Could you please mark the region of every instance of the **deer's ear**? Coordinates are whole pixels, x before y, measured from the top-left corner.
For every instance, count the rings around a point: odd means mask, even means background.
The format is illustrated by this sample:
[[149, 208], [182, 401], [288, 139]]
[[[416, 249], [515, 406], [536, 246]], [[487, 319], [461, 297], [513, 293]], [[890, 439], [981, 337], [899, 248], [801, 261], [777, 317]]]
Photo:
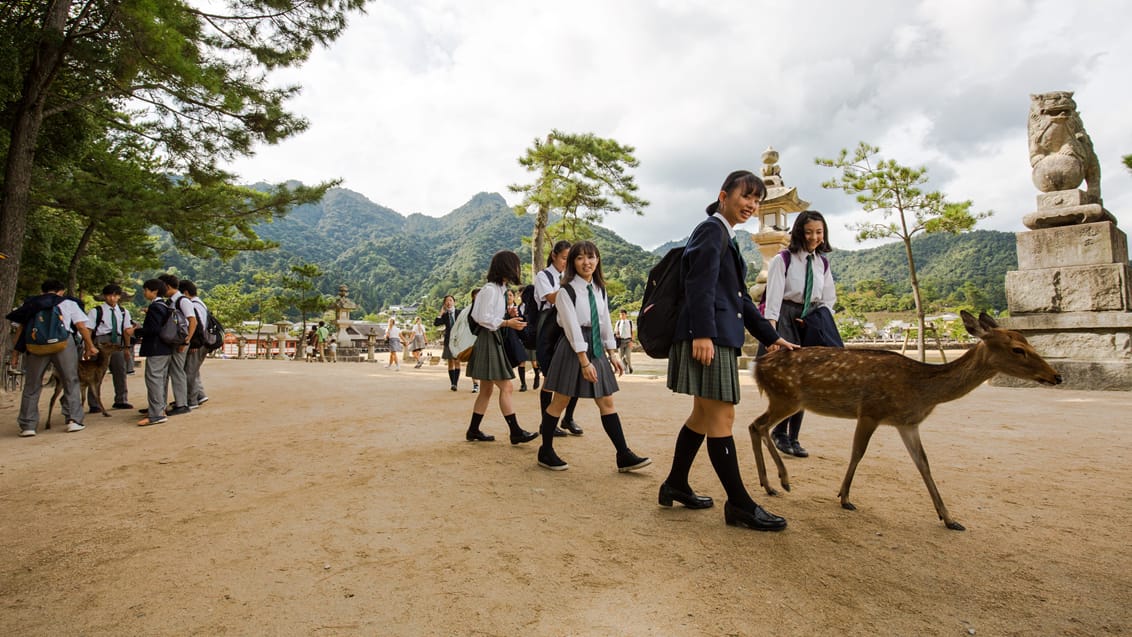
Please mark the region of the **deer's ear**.
[[994, 319], [989, 315], [985, 312], [981, 312], [979, 316], [979, 323], [983, 328], [988, 330], [998, 328], [998, 325]]
[[968, 333], [975, 337], [982, 338], [986, 331], [975, 317], [965, 310], [961, 310], [961, 318]]

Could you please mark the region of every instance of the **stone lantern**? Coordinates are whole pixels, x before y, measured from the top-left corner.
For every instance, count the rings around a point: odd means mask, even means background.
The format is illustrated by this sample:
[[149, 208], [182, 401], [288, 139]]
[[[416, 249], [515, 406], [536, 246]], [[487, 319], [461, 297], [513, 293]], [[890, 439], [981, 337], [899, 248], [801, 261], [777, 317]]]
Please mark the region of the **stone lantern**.
[[376, 362], [376, 343], [377, 337], [376, 328], [371, 326], [367, 335], [368, 357], [369, 362], [374, 363]]
[[290, 329], [294, 324], [291, 322], [286, 320], [282, 320], [275, 323], [274, 324], [276, 328], [276, 341], [279, 349], [278, 356], [278, 360], [287, 360], [285, 353], [285, 347], [287, 335]]
[[338, 291], [338, 298], [334, 301], [335, 317], [336, 337], [339, 347], [347, 347], [352, 345], [351, 338], [346, 328], [354, 323], [350, 318], [350, 312], [358, 308], [357, 304], [348, 298], [348, 287], [344, 284], [339, 286]]
[[806, 210], [810, 206], [809, 202], [799, 199], [796, 188], [784, 186], [777, 163], [780, 154], [774, 149], [770, 146], [762, 155], [762, 178], [767, 188], [767, 196], [760, 206], [759, 212], [760, 222], [759, 231], [752, 236], [763, 258], [763, 265], [755, 284], [750, 291], [754, 299], [760, 298], [765, 288], [768, 274], [767, 267], [770, 260], [773, 256], [789, 246], [790, 239], [788, 215]]

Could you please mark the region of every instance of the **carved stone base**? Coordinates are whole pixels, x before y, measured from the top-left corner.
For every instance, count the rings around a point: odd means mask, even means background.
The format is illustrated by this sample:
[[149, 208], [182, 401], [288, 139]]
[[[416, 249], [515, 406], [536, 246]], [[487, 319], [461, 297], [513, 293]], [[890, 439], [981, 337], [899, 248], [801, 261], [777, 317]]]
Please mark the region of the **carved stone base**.
[[1022, 219], [1025, 226], [1032, 229], [1039, 229], [1105, 221], [1116, 223], [1116, 218], [1099, 204], [1094, 203], [1074, 206], [1069, 206], [1037, 211], [1027, 215]]
[[1112, 263], [1087, 266], [1072, 266], [1008, 272], [1006, 276], [1007, 305], [1011, 314], [1074, 312], [1132, 311], [1132, 272], [1127, 264]]

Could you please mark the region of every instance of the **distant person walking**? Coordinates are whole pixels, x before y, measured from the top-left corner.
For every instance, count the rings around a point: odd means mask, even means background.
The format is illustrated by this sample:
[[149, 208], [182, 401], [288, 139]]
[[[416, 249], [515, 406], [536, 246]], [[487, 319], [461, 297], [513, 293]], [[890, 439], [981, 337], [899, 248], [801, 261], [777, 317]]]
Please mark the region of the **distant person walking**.
[[419, 368], [423, 365], [422, 356], [422, 352], [426, 345], [425, 336], [425, 329], [419, 316], [416, 316], [411, 329], [411, 334], [412, 338], [410, 347], [415, 363], [414, 369]]
[[455, 306], [455, 298], [451, 295], [445, 295], [440, 315], [434, 321], [434, 326], [442, 326], [444, 331], [442, 357], [447, 363], [448, 374], [450, 382], [450, 390], [456, 392], [460, 374], [460, 362], [450, 348], [450, 338], [453, 326], [458, 312]]
[[626, 372], [632, 375], [633, 371], [631, 361], [631, 351], [633, 340], [633, 330], [632, 321], [628, 319], [628, 314], [626, 310], [622, 309], [619, 313], [619, 319], [614, 328], [614, 332], [617, 342], [617, 348]]
[[389, 352], [389, 361], [384, 368], [390, 368], [396, 371], [400, 369], [397, 355], [403, 351], [403, 345], [401, 331], [396, 324], [395, 318], [391, 317], [388, 322], [385, 335]]
[[476, 398], [466, 436], [467, 441], [492, 441], [495, 437], [482, 433], [480, 426], [493, 392], [498, 389], [500, 410], [509, 428], [511, 445], [526, 443], [538, 437], [538, 433], [525, 431], [519, 426], [512, 402], [513, 386], [511, 382], [515, 375], [503, 349], [501, 328], [522, 329], [525, 324], [521, 317], [506, 317], [506, 291], [509, 284], [521, 284], [519, 257], [512, 251], [501, 251], [493, 255], [487, 275], [487, 281], [475, 299], [471, 315], [479, 326], [477, 338], [468, 365], [467, 372], [469, 376], [483, 382], [483, 388]]

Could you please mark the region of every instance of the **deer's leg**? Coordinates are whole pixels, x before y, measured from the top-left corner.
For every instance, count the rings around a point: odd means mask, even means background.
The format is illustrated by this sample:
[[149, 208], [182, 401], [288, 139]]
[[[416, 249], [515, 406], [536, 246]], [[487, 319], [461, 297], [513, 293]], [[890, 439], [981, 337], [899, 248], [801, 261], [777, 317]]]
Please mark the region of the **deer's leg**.
[[936, 510], [940, 518], [949, 529], [962, 531], [966, 528], [950, 517], [931, 475], [928, 460], [922, 446], [917, 426], [903, 426], [897, 428], [912, 459], [919, 471], [926, 485]]
[[871, 437], [879, 424], [877, 420], [861, 416], [858, 421], [854, 435], [850, 462], [839, 492], [841, 507], [850, 510], [855, 510], [855, 506], [848, 500], [849, 491], [857, 466], [865, 453]]
[[53, 393], [49, 403], [49, 408], [45, 425], [45, 429], [49, 430], [51, 427], [51, 418], [54, 406], [63, 390], [63, 382], [60, 376], [54, 373], [52, 377], [53, 385]]
[[784, 463], [777, 449], [770, 439], [770, 429], [783, 418], [777, 415], [783, 410], [771, 404], [768, 410], [749, 425], [749, 431], [751, 436], [759, 474], [760, 484], [770, 496], [778, 495], [777, 491], [771, 486], [766, 475], [765, 462], [761, 447], [766, 447], [776, 465], [780, 482], [784, 490], [790, 491], [789, 477]]

